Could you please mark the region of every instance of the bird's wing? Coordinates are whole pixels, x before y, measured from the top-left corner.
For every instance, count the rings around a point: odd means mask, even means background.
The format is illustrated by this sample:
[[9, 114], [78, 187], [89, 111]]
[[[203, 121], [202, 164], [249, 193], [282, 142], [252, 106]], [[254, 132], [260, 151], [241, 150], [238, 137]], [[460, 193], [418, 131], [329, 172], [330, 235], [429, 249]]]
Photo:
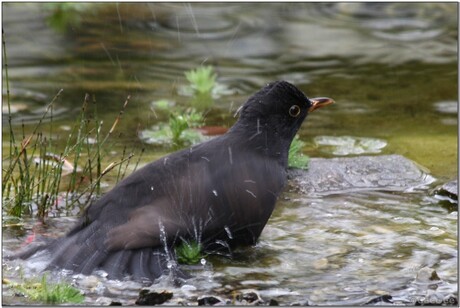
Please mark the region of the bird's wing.
[[[218, 239], [239, 244], [252, 244], [257, 239], [271, 214], [278, 196], [285, 182], [285, 175], [279, 166], [268, 160], [247, 152], [242, 155], [236, 151], [231, 162], [223, 161], [223, 155], [214, 150], [213, 155], [197, 151], [179, 166], [162, 169], [144, 176], [142, 182], [135, 185], [137, 193], [143, 196], [142, 205], [131, 208], [124, 220], [109, 230], [104, 242], [108, 250], [133, 249], [171, 244], [180, 238], [191, 239], [200, 242]], [[153, 192], [147, 183], [154, 183]], [[113, 212], [107, 211], [106, 216], [110, 218]], [[148, 200], [148, 194], [152, 194], [152, 198]], [[131, 195], [133, 201], [136, 197]]]
[[179, 165], [175, 162], [146, 170], [136, 177], [136, 183], [127, 182], [118, 193], [120, 195], [130, 196], [122, 200], [122, 206], [129, 208], [125, 217], [120, 218], [119, 213], [124, 211], [114, 211], [115, 206], [107, 206], [97, 219], [119, 221], [107, 233], [104, 244], [109, 251], [114, 251], [124, 249], [135, 249], [147, 247], [154, 247], [166, 244], [170, 244], [180, 237], [189, 237], [200, 230], [200, 226], [207, 217], [209, 200], [212, 176], [207, 161], [189, 157], [184, 164], [183, 160]]

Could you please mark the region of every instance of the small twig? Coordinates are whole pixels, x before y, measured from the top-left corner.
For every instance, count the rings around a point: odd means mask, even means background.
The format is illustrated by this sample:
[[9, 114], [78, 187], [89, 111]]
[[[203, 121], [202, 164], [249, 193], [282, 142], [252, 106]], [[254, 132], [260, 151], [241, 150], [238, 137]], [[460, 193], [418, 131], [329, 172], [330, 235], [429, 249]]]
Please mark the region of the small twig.
[[[132, 152], [128, 157], [124, 159], [119, 162], [113, 162], [108, 165], [102, 172], [100, 176], [97, 178], [95, 183], [101, 182], [100, 181], [104, 175], [105, 175], [118, 165], [122, 164], [126, 161], [131, 159], [134, 155]], [[91, 185], [83, 191], [80, 194], [77, 199], [78, 200], [79, 199], [90, 189], [89, 195], [92, 196], [93, 193], [96, 186], [94, 183], [93, 185]], [[90, 206], [91, 202], [87, 202], [89, 203], [86, 205], [84, 210], [85, 210]]]
[[104, 144], [111, 134], [112, 134], [116, 127], [118, 123], [121, 119], [125, 109], [131, 97], [132, 96], [128, 95], [127, 98], [124, 103], [122, 108], [119, 113], [112, 126], [108, 133], [104, 139], [101, 144]]

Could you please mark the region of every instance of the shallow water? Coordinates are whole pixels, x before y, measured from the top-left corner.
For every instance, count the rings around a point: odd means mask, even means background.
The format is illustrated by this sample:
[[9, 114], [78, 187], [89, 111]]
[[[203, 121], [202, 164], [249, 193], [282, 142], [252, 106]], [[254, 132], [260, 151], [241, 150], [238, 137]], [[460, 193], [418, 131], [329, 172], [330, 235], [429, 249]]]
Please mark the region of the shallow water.
[[[328, 157], [374, 153], [403, 155], [423, 166], [441, 182], [457, 176], [457, 3], [387, 4], [344, 3], [248, 4], [78, 4], [76, 18], [58, 18], [42, 4], [2, 4], [11, 98], [14, 109], [13, 122], [19, 132], [21, 122], [29, 133], [40, 118], [45, 106], [60, 89], [64, 89], [53, 115], [57, 130], [64, 134], [79, 112], [85, 93], [90, 93], [97, 102], [101, 118], [107, 123], [112, 123], [128, 94], [132, 98], [118, 128], [120, 133], [107, 156], [107, 163], [119, 157], [123, 147], [147, 148], [142, 161], [149, 161], [171, 151], [169, 147], [144, 144], [138, 136], [139, 132], [166, 120], [167, 116], [152, 111], [150, 102], [162, 99], [174, 101], [179, 105], [189, 105], [191, 98], [180, 94], [179, 88], [187, 83], [183, 73], [204, 63], [214, 65], [220, 83], [231, 91], [214, 100], [215, 104], [207, 115], [206, 124], [232, 126], [234, 110], [252, 93], [268, 82], [277, 79], [285, 79], [296, 84], [310, 96], [330, 96], [336, 100], [336, 104], [311, 115], [300, 131], [301, 139], [307, 142], [303, 152], [313, 157]], [[457, 290], [457, 214], [455, 207], [445, 207], [428, 191], [414, 194], [371, 192], [310, 198], [287, 192], [267, 225], [257, 246], [243, 250], [232, 259], [212, 257], [205, 272], [198, 270], [195, 293], [212, 293], [228, 285], [237, 289], [258, 289], [264, 299], [276, 298], [283, 304], [306, 300], [315, 304], [362, 304], [382, 294], [390, 294], [402, 303], [410, 303], [423, 292], [414, 281], [419, 269], [425, 266], [433, 267], [445, 284], [437, 288], [447, 294]], [[37, 224], [27, 220], [24, 227], [7, 227], [4, 219], [3, 245], [7, 249], [17, 247]], [[377, 149], [339, 148], [318, 142], [319, 138], [341, 144], [354, 140], [372, 140]], [[113, 289], [111, 297], [127, 301], [136, 294], [137, 287], [122, 296], [114, 283], [108, 282], [102, 290]], [[7, 117], [3, 112], [3, 152], [8, 153]], [[58, 218], [50, 233], [62, 232], [70, 224]], [[92, 303], [105, 292], [96, 288], [95, 295], [87, 296], [87, 303]], [[7, 277], [16, 275], [14, 268], [5, 272]], [[21, 302], [21, 298], [11, 298], [12, 302]], [[4, 77], [3, 82], [4, 99], [6, 93]], [[112, 186], [112, 178], [105, 185]]]
[[[237, 291], [248, 289], [257, 289], [264, 300], [276, 299], [281, 305], [307, 301], [312, 304], [333, 305], [365, 304], [372, 299], [385, 294], [391, 295], [395, 303], [413, 305], [416, 300], [424, 301], [429, 293], [417, 283], [416, 277], [422, 267], [434, 268], [442, 281], [432, 283], [443, 298], [457, 292], [457, 211], [442, 206], [440, 201], [423, 193], [405, 193], [383, 192], [359, 192], [310, 198], [287, 192], [283, 196], [256, 246], [236, 251], [232, 258], [213, 256], [207, 259], [206, 267], [197, 266], [193, 272], [195, 276], [182, 287], [174, 287], [166, 277], [156, 288], [165, 288], [174, 291], [176, 300], [193, 303], [197, 296], [204, 294], [228, 296], [228, 290]], [[87, 293], [86, 304], [94, 304], [102, 295], [126, 304], [133, 304], [142, 285], [138, 283], [109, 281], [99, 276], [65, 276]], [[16, 280], [14, 267], [24, 266], [23, 262], [15, 261], [4, 267], [6, 277]], [[60, 229], [68, 229], [71, 224], [68, 220], [56, 219], [53, 227], [48, 229], [51, 234]], [[4, 241], [4, 248], [17, 247], [19, 240]], [[6, 298], [6, 302], [21, 303], [20, 299]], [[37, 275], [30, 268], [26, 276]], [[7, 231], [4, 235], [11, 238], [14, 233]]]

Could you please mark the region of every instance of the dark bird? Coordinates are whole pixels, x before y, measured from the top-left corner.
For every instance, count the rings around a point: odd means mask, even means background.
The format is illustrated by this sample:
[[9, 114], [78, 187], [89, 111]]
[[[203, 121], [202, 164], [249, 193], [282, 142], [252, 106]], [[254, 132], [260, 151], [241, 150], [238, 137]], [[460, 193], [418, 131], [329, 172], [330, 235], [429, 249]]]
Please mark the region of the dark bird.
[[135, 280], [154, 279], [173, 270], [181, 274], [180, 268], [174, 266], [174, 245], [184, 241], [197, 241], [207, 250], [230, 249], [236, 246], [255, 244], [272, 212], [278, 197], [286, 183], [289, 147], [296, 133], [309, 112], [332, 103], [332, 99], [324, 98], [309, 99], [298, 89], [286, 81], [278, 81], [268, 85], [250, 97], [238, 111], [239, 119], [227, 133], [211, 140], [171, 154], [151, 163], [131, 174], [88, 208], [75, 227], [65, 236], [15, 255], [23, 259], [39, 257], [46, 260], [47, 269], [62, 268], [89, 275], [96, 269], [104, 270], [112, 280], [127, 276]]

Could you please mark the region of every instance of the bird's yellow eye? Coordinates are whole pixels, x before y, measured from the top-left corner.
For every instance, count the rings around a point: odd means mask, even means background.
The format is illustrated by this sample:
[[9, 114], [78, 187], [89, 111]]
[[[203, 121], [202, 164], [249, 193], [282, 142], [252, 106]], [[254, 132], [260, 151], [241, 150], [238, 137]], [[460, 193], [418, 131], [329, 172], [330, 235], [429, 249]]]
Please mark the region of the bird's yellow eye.
[[289, 110], [289, 112], [290, 116], [295, 117], [297, 117], [300, 113], [301, 110], [299, 106], [297, 105], [292, 105]]

